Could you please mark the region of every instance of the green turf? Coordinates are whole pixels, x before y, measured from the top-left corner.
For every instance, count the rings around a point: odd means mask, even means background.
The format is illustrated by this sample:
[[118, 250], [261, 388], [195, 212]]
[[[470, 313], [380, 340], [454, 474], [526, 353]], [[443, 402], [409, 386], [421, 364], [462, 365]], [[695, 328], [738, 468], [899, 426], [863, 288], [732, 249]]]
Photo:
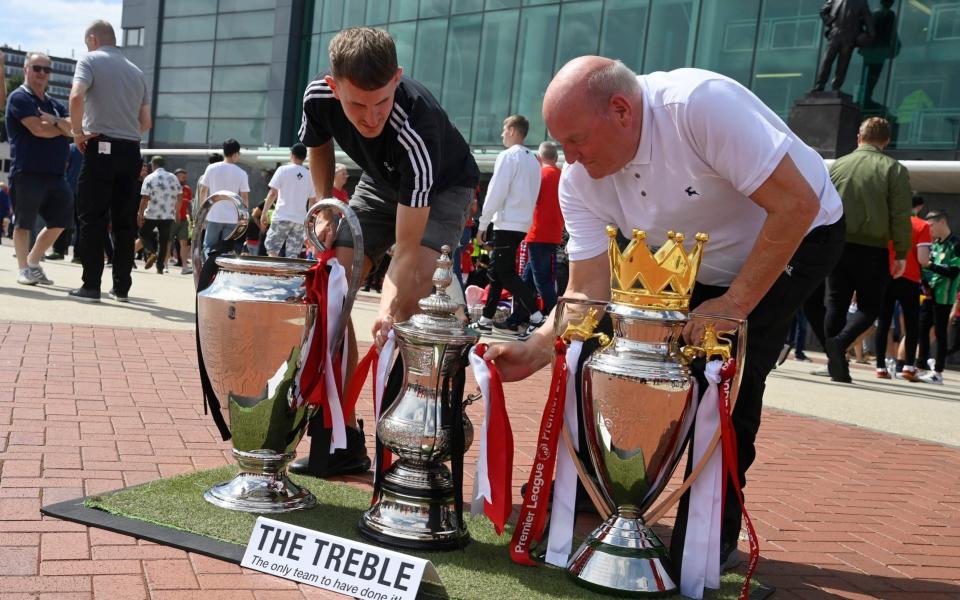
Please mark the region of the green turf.
[[[494, 598], [501, 600], [569, 599], [606, 597], [578, 587], [560, 570], [546, 567], [536, 568], [520, 566], [510, 562], [508, 547], [512, 527], [499, 538], [488, 520], [468, 517], [468, 528], [473, 540], [465, 550], [439, 553], [409, 553], [431, 560], [436, 567], [450, 597], [455, 599]], [[212, 485], [231, 479], [237, 470], [233, 466], [182, 475], [87, 499], [86, 506], [107, 512], [246, 546], [258, 515], [218, 508], [206, 502], [201, 494]], [[280, 515], [270, 515], [273, 519], [351, 539], [359, 539], [356, 527], [362, 512], [370, 503], [369, 493], [350, 486], [307, 477], [292, 476], [295, 482], [311, 490], [319, 500], [317, 508]], [[740, 574], [728, 573], [723, 576], [721, 589], [705, 596], [713, 600], [736, 599], [744, 579]]]

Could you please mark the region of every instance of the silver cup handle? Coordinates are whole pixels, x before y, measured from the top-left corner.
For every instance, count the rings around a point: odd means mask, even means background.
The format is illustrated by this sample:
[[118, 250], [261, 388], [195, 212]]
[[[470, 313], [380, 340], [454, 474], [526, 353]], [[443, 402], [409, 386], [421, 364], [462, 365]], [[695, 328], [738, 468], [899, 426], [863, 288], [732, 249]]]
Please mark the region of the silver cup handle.
[[249, 223], [250, 216], [248, 208], [244, 204], [242, 199], [237, 193], [222, 190], [210, 194], [203, 202], [197, 212], [194, 225], [192, 241], [192, 250], [193, 272], [195, 287], [198, 285], [204, 260], [203, 251], [202, 235], [206, 228], [208, 214], [214, 204], [219, 201], [231, 201], [237, 212], [237, 225], [227, 238], [231, 240], [239, 239], [245, 233]]
[[311, 244], [319, 251], [325, 251], [327, 247], [319, 240], [316, 230], [317, 219], [321, 211], [328, 210], [334, 210], [345, 220], [351, 232], [354, 248], [348, 292], [346, 296], [341, 318], [332, 337], [333, 343], [332, 348], [339, 348], [345, 334], [347, 322], [356, 296], [360, 288], [364, 256], [364, 242], [359, 220], [355, 213], [345, 202], [331, 198], [317, 201], [308, 211], [304, 221], [305, 232]]

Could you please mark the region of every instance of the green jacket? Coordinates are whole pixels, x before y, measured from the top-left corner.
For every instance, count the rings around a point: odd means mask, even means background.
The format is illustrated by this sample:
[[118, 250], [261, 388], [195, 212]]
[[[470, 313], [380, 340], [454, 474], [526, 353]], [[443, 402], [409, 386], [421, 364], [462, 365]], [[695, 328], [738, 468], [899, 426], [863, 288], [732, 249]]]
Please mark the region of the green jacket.
[[933, 293], [933, 299], [935, 303], [945, 305], [952, 305], [956, 299], [960, 282], [960, 238], [952, 234], [944, 240], [937, 240], [932, 243], [930, 254], [930, 263], [924, 274]]
[[911, 247], [912, 230], [910, 220], [912, 195], [908, 171], [900, 163], [871, 144], [863, 144], [851, 153], [836, 160], [830, 168], [830, 176], [842, 199], [846, 223], [846, 242], [875, 247], [887, 247], [889, 241], [893, 241], [894, 251], [897, 259], [904, 259]]

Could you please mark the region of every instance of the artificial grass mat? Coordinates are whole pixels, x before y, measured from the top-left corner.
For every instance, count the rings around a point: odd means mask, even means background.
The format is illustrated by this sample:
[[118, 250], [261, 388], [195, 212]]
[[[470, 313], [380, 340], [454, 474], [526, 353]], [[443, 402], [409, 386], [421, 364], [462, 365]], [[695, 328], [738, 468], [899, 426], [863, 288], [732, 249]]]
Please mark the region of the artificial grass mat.
[[[508, 547], [512, 530], [512, 525], [499, 538], [488, 519], [466, 515], [472, 541], [464, 550], [445, 552], [423, 552], [401, 551], [433, 561], [450, 598], [457, 599], [495, 598], [501, 600], [606, 598], [576, 585], [560, 570], [548, 567], [534, 568], [517, 565], [510, 560]], [[212, 486], [232, 478], [237, 472], [236, 467], [228, 466], [159, 480], [138, 486], [87, 498], [85, 506], [117, 515], [246, 546], [258, 515], [218, 508], [203, 499], [203, 492]], [[360, 540], [357, 527], [362, 511], [369, 507], [370, 493], [346, 484], [292, 475], [293, 481], [316, 494], [319, 503], [315, 508], [268, 516], [279, 521], [354, 540]], [[725, 573], [721, 579], [721, 590], [707, 592], [705, 597], [714, 600], [737, 599], [744, 578], [739, 573]]]

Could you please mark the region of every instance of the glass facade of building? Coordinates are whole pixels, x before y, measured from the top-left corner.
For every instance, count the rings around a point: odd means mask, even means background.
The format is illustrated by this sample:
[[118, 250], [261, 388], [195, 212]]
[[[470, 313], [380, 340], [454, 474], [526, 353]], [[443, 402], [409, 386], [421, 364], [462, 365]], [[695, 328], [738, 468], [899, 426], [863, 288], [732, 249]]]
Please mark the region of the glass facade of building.
[[[639, 73], [693, 66], [726, 74], [749, 88], [785, 119], [793, 103], [811, 88], [825, 47], [817, 0], [306, 0], [299, 43], [299, 77], [287, 77], [285, 105], [297, 103], [308, 80], [327, 68], [327, 45], [344, 26], [369, 25], [386, 28], [396, 39], [400, 63], [406, 73], [425, 83], [474, 147], [499, 147], [502, 118], [514, 112], [526, 115], [533, 125], [528, 139], [534, 144], [547, 135], [539, 112], [543, 93], [553, 74], [568, 60], [581, 54], [599, 54], [619, 59]], [[262, 140], [265, 105], [272, 27], [278, 0], [166, 0], [162, 23], [156, 109], [156, 143], [216, 144], [229, 134], [246, 143], [286, 144], [292, 141], [299, 123], [282, 132], [280, 139]], [[894, 0], [895, 32], [889, 43], [893, 55], [865, 64], [864, 52], [855, 51], [843, 89], [864, 105], [866, 114], [886, 114], [897, 120], [895, 148], [920, 151], [958, 151], [960, 135], [960, 2], [944, 0]], [[867, 73], [872, 71], [876, 84], [867, 98]], [[880, 10], [879, 0], [870, 0], [871, 10]]]

